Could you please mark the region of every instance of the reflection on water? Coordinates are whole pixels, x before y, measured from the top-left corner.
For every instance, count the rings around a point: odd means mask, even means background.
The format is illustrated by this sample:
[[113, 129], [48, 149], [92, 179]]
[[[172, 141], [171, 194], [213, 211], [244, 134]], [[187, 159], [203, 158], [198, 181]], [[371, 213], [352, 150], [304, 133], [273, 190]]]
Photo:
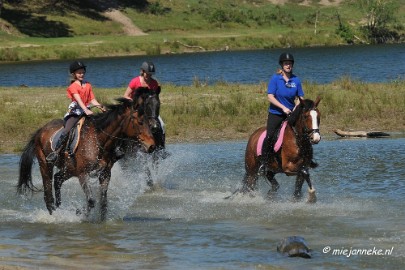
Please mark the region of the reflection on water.
[[[87, 219], [75, 215], [75, 211], [84, 205], [84, 195], [76, 179], [68, 180], [62, 188], [62, 206], [51, 217], [46, 210], [41, 192], [30, 197], [22, 197], [15, 194], [18, 169], [18, 156], [4, 154], [0, 159], [0, 187], [2, 191], [0, 214], [0, 265], [65, 269], [79, 268], [83, 265], [91, 265], [93, 269], [205, 269], [209, 268], [246, 269], [281, 267], [285, 269], [343, 268], [360, 269], [398, 269], [405, 264], [405, 230], [402, 199], [405, 195], [405, 138], [386, 139], [335, 140], [323, 141], [315, 147], [315, 157], [321, 166], [311, 173], [319, 201], [314, 205], [307, 204], [305, 200], [295, 203], [291, 201], [295, 178], [281, 175], [276, 176], [281, 186], [277, 196], [271, 202], [265, 195], [270, 186], [262, 179], [255, 197], [238, 195], [225, 200], [240, 184], [244, 172], [243, 159], [245, 142], [169, 145], [172, 156], [162, 162], [152, 175], [157, 187], [153, 191], [146, 186], [144, 166], [154, 167], [149, 163], [137, 159], [115, 165], [109, 192], [109, 209], [108, 220], [104, 223], [98, 223], [94, 215]], [[290, 235], [303, 235], [314, 252], [311, 260], [286, 258], [276, 252], [277, 242]], [[354, 255], [349, 257], [336, 254], [344, 249], [375, 249], [392, 250], [392, 255]], [[37, 168], [34, 170], [34, 184], [41, 187], [41, 180]], [[92, 179], [93, 188], [97, 189], [97, 182]], [[328, 246], [332, 250], [326, 253]]]

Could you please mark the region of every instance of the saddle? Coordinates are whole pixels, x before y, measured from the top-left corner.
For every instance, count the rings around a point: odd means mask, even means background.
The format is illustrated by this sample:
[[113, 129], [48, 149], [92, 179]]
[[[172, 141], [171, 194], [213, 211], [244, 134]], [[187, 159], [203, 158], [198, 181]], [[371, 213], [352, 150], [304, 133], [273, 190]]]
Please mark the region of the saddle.
[[[277, 153], [280, 149], [282, 145], [284, 136], [285, 129], [287, 125], [287, 121], [283, 121], [283, 122], [279, 130], [276, 132], [277, 140], [274, 146], [274, 152]], [[263, 144], [267, 134], [267, 132], [265, 129], [260, 136], [258, 141], [257, 148], [257, 156], [261, 156], [262, 154], [262, 152]]]
[[[82, 126], [85, 120], [85, 117], [82, 117], [77, 123], [70, 131], [68, 136], [68, 140], [65, 147], [65, 151], [70, 155], [74, 154], [76, 151], [77, 147], [79, 143], [80, 133]], [[63, 127], [62, 127], [54, 133], [51, 137], [50, 139], [51, 147], [52, 151], [55, 151], [57, 141], [61, 135], [61, 134]]]

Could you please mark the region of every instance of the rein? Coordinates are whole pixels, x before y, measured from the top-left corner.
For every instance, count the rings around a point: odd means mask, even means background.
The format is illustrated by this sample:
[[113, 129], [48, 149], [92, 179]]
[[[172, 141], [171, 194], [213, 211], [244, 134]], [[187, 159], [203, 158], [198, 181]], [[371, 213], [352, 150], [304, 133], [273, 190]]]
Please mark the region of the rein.
[[[303, 127], [303, 132], [301, 135], [298, 131], [297, 133], [296, 125], [291, 125], [292, 128], [296, 137], [300, 137], [309, 138], [312, 134], [316, 133], [320, 133], [320, 129], [312, 129], [314, 128], [309, 129], [305, 124], [304, 117], [302, 117], [303, 115], [303, 113], [301, 113], [299, 119]], [[316, 110], [316, 107], [313, 108], [307, 111], [309, 111]], [[288, 115], [286, 120], [286, 122], [291, 115], [292, 114]]]

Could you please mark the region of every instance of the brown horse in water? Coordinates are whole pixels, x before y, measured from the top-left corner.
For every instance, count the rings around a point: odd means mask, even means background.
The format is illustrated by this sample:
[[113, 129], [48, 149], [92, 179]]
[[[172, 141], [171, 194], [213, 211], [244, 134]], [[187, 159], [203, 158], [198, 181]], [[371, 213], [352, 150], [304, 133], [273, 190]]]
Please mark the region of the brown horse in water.
[[[19, 179], [17, 189], [20, 194], [28, 190], [37, 190], [33, 185], [31, 172], [35, 156], [38, 161], [43, 182], [45, 203], [50, 215], [61, 203], [61, 187], [64, 181], [77, 176], [86, 196], [87, 204], [87, 214], [96, 205], [88, 182], [89, 174], [97, 170], [101, 192], [100, 201], [101, 209], [101, 219], [104, 220], [107, 212], [107, 192], [111, 174], [111, 169], [116, 160], [114, 151], [117, 143], [122, 140], [133, 140], [142, 145], [146, 152], [152, 152], [156, 146], [147, 121], [144, 121], [144, 98], [140, 91], [133, 102], [123, 98], [117, 99], [119, 104], [107, 105], [107, 112], [86, 118], [80, 133], [80, 140], [75, 155], [69, 155], [64, 151], [60, 151], [58, 159], [55, 164], [46, 162], [46, 156], [52, 151], [50, 138], [63, 124], [63, 120], [53, 120], [35, 132], [26, 146], [21, 156], [20, 161]], [[54, 176], [55, 201], [53, 196], [52, 185], [52, 177], [54, 165], [60, 170]]]
[[[321, 139], [319, 130], [320, 118], [320, 113], [317, 107], [320, 101], [319, 96], [315, 102], [308, 99], [304, 100], [300, 98], [300, 103], [287, 119], [287, 125], [284, 134], [282, 146], [268, 161], [268, 169], [265, 175], [272, 187], [269, 192], [276, 192], [280, 185], [274, 177], [276, 173], [284, 173], [289, 176], [297, 175], [294, 194], [295, 199], [301, 197], [301, 192], [304, 181], [308, 183], [310, 195], [309, 202], [316, 202], [315, 190], [311, 182], [308, 169], [318, 166], [312, 162], [313, 152], [312, 144], [317, 144]], [[246, 171], [241, 192], [246, 192], [253, 191], [256, 187], [258, 176], [258, 171], [260, 164], [257, 152], [257, 148], [260, 137], [267, 127], [261, 127], [254, 132], [249, 138], [245, 154], [245, 169]]]

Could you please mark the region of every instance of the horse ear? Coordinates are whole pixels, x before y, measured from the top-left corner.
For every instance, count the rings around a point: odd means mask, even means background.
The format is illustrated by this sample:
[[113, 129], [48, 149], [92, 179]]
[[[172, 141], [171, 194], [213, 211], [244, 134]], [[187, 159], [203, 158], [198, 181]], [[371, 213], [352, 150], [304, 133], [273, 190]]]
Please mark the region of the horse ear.
[[316, 108], [321, 100], [321, 97], [319, 96], [318, 95], [315, 101], [315, 106]]

